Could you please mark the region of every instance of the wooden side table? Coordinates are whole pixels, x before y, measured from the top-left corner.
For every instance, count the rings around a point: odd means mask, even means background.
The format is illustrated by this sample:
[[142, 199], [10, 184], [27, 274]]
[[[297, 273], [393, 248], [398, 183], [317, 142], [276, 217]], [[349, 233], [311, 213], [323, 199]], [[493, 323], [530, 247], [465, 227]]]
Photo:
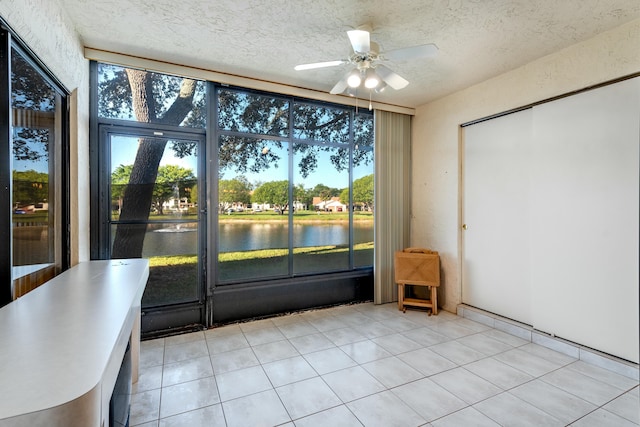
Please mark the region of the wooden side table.
[[[395, 281], [398, 286], [398, 308], [404, 312], [406, 311], [406, 306], [423, 307], [432, 309], [429, 315], [433, 314], [437, 316], [437, 289], [440, 285], [440, 265], [438, 252], [423, 248], [409, 248], [395, 253]], [[425, 286], [430, 288], [430, 299], [410, 298], [405, 297], [405, 285], [420, 286]]]

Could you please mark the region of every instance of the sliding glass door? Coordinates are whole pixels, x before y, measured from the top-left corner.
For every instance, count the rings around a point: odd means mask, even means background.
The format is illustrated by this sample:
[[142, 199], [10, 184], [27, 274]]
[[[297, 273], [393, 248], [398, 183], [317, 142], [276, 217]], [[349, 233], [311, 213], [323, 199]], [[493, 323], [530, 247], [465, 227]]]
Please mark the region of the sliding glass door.
[[[123, 258], [148, 258], [150, 262], [150, 276], [142, 301], [143, 308], [147, 308], [203, 301], [200, 231], [203, 211], [200, 207], [199, 163], [198, 150], [203, 144], [202, 136], [186, 135], [166, 135], [162, 132], [152, 132], [130, 129], [126, 132], [110, 129], [103, 132], [110, 161], [105, 175], [109, 177], [109, 214], [110, 257], [114, 259]], [[188, 155], [183, 149], [189, 146]]]

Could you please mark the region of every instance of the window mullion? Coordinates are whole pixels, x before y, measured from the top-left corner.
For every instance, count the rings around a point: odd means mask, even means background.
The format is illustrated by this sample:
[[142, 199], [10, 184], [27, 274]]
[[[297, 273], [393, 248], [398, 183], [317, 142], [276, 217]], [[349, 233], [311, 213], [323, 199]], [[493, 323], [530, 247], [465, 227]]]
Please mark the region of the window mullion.
[[0, 201], [0, 281], [3, 285], [0, 289], [0, 307], [12, 301], [12, 270], [13, 264], [12, 249], [12, 188], [11, 159], [12, 155], [11, 142], [11, 87], [10, 72], [11, 34], [0, 26], [0, 190], [1, 194]]
[[289, 116], [288, 161], [289, 197], [288, 222], [288, 246], [289, 250], [288, 263], [288, 271], [289, 277], [292, 277], [294, 273], [294, 240], [293, 207], [294, 199], [293, 201], [294, 171], [294, 144], [293, 140], [294, 130], [294, 103], [292, 98], [289, 104]]

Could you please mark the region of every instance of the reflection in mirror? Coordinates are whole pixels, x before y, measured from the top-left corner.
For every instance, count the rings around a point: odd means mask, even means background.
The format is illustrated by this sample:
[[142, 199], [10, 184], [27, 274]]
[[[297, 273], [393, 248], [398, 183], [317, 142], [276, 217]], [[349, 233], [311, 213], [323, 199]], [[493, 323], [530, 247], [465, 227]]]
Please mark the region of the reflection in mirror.
[[[12, 201], [13, 235], [13, 266], [31, 266], [36, 269], [56, 263], [56, 191], [55, 154], [61, 139], [62, 118], [61, 113], [61, 96], [42, 75], [19, 51], [13, 49], [11, 66], [12, 92], [11, 100], [12, 122], [12, 148], [13, 152], [12, 173], [13, 182]], [[24, 267], [21, 271], [28, 272]]]

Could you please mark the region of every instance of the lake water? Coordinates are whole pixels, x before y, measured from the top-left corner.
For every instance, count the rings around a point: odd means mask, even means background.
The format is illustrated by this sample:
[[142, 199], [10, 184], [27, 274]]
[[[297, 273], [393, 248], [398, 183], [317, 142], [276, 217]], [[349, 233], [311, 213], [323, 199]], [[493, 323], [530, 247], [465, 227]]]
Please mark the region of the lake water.
[[[220, 252], [231, 252], [275, 248], [288, 248], [288, 224], [280, 222], [267, 223], [237, 222], [219, 223], [219, 238]], [[188, 224], [164, 224], [146, 233], [143, 251], [143, 257], [148, 257], [162, 255], [183, 255], [196, 254], [198, 234], [195, 228], [195, 223]], [[294, 224], [293, 237], [294, 247], [320, 246], [327, 245], [347, 245], [349, 241], [349, 228], [347, 223], [306, 223], [302, 224]], [[354, 243], [373, 242], [373, 222], [354, 222]]]

